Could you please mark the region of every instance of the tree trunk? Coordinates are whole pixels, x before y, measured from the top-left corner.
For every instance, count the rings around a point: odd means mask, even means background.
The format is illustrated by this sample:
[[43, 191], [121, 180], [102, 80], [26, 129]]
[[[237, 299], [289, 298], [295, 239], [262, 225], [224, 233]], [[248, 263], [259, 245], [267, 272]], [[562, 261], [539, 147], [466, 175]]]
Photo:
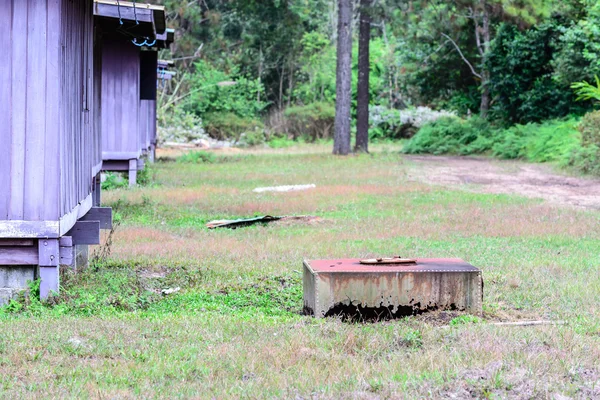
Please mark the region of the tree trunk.
[[483, 45], [481, 79], [481, 92], [480, 115], [482, 118], [486, 118], [490, 107], [491, 99], [489, 88], [489, 82], [490, 74], [487, 68], [486, 62], [488, 57], [491, 45], [491, 39], [489, 7], [486, 0], [481, 0], [482, 10], [482, 27]]
[[360, 7], [359, 44], [358, 67], [357, 107], [357, 128], [355, 152], [363, 152], [368, 153], [369, 130], [369, 103], [370, 99], [369, 86], [370, 64], [369, 60], [371, 21], [370, 8], [371, 0], [360, 0]]
[[333, 154], [346, 155], [350, 152], [351, 99], [351, 76], [352, 40], [352, 0], [338, 0], [338, 28], [336, 86], [336, 109], [334, 135], [334, 143]]
[[488, 112], [490, 107], [491, 99], [490, 93], [488, 85], [489, 79], [489, 73], [486, 71], [482, 71], [481, 89], [480, 118], [487, 118]]

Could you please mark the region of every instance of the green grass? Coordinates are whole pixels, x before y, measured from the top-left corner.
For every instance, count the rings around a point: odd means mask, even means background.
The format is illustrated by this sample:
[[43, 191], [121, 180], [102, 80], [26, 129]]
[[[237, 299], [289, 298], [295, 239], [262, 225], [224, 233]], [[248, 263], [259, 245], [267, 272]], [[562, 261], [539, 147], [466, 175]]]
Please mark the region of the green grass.
[[[445, 396], [490, 398], [570, 396], [576, 398], [600, 397], [600, 237], [599, 212], [555, 207], [517, 196], [481, 194], [426, 185], [410, 179], [408, 163], [394, 151], [342, 158], [311, 152], [303, 154], [282, 153], [229, 156], [213, 163], [164, 162], [154, 165], [152, 185], [104, 192], [103, 203], [114, 208], [118, 222], [108, 257], [97, 260], [82, 273], [64, 272], [61, 295], [48, 304], [25, 298], [0, 312], [0, 397], [142, 398], [439, 398]], [[335, 319], [316, 320], [302, 315], [302, 259], [393, 255], [464, 258], [482, 269], [485, 282], [484, 317], [456, 313], [427, 315], [371, 324], [345, 323]], [[324, 218], [317, 224], [268, 224], [233, 230], [207, 230], [203, 224], [214, 219], [244, 217], [265, 214], [310, 214]], [[489, 325], [490, 320], [550, 319], [567, 321], [566, 325], [518, 328]], [[315, 183], [318, 188], [294, 193], [252, 193], [256, 186]], [[164, 288], [181, 290], [164, 296]]]

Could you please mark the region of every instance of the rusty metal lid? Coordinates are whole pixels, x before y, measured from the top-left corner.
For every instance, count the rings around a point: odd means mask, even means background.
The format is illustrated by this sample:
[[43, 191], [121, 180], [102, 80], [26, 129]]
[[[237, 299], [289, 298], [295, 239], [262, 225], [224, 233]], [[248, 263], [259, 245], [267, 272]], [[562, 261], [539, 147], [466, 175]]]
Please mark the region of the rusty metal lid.
[[317, 273], [340, 273], [357, 272], [361, 273], [380, 272], [388, 272], [392, 273], [399, 272], [479, 272], [479, 269], [461, 259], [455, 258], [418, 258], [415, 263], [409, 264], [373, 265], [361, 264], [361, 259], [340, 259], [318, 260], [306, 260], [305, 263], [311, 270]]

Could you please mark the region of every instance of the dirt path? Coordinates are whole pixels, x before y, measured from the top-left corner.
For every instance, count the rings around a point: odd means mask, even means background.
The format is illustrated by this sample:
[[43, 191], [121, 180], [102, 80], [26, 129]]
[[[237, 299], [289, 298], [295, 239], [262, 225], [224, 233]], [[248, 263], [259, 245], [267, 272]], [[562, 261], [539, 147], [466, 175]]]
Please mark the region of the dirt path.
[[531, 164], [513, 161], [502, 161], [485, 158], [473, 157], [419, 156], [406, 156], [409, 179], [435, 184], [454, 187], [459, 186], [464, 189], [478, 192], [504, 194], [515, 194], [535, 198], [541, 198], [553, 204], [574, 206], [580, 208], [600, 210], [600, 180], [596, 179], [575, 177], [564, 175], [552, 170], [549, 166], [541, 164]]

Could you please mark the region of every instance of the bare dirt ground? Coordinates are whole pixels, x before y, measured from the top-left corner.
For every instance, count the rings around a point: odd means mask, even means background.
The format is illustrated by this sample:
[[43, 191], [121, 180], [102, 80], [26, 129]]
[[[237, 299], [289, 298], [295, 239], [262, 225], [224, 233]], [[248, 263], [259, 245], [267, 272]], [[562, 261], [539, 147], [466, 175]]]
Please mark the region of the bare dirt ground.
[[506, 194], [514, 194], [534, 198], [540, 198], [554, 204], [572, 206], [579, 208], [599, 210], [600, 206], [600, 179], [595, 179], [569, 176], [552, 170], [551, 166], [540, 164], [531, 164], [514, 161], [502, 161], [479, 157], [419, 156], [406, 156], [408, 179], [412, 180], [452, 187], [459, 185], [464, 189], [485, 193]]

